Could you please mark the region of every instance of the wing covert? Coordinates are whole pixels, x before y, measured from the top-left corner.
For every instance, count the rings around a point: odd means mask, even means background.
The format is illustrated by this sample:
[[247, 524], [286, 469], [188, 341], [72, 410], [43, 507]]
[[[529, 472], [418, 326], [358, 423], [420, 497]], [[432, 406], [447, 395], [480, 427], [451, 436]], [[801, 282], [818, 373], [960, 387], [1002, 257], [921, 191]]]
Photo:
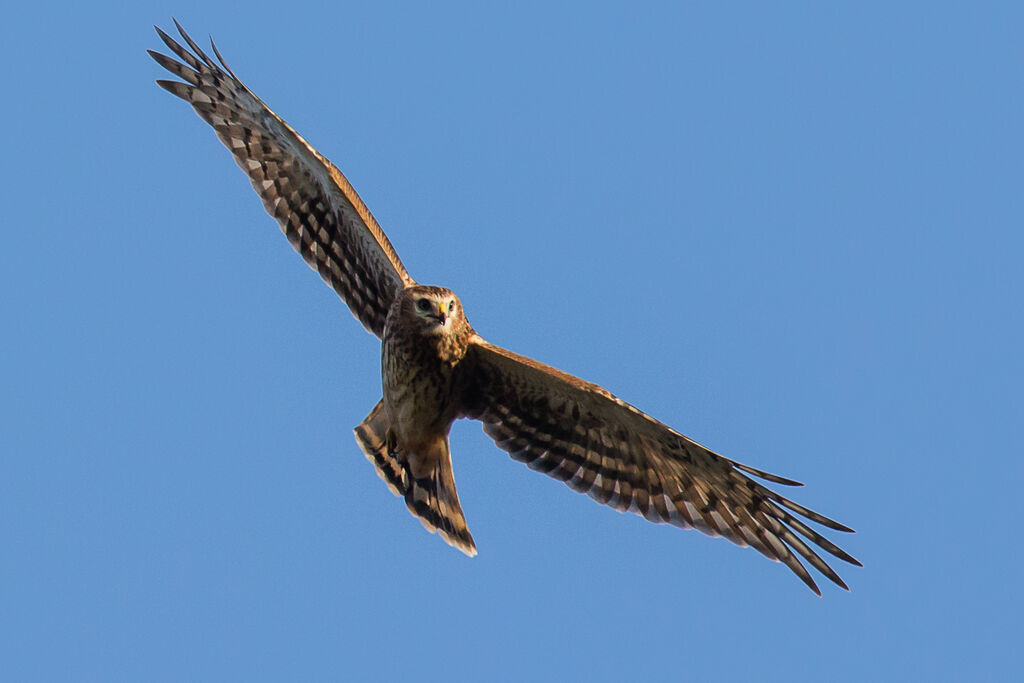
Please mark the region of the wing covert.
[[182, 62], [152, 50], [148, 51], [155, 61], [183, 81], [157, 80], [158, 85], [192, 105], [198, 115], [212, 127], [248, 177], [268, 212], [274, 217], [293, 246], [349, 306], [353, 314], [370, 332], [382, 337], [386, 314], [398, 290], [414, 283], [379, 225], [343, 174], [270, 109], [235, 76], [213, 45], [219, 64], [210, 59], [175, 21], [176, 27], [192, 53], [155, 26], [159, 36]]
[[460, 416], [483, 421], [484, 431], [514, 458], [615, 509], [640, 514], [651, 521], [700, 530], [711, 536], [722, 535], [740, 546], [752, 546], [768, 558], [783, 562], [820, 596], [816, 584], [798, 558], [804, 559], [838, 586], [848, 588], [840, 577], [803, 539], [807, 539], [842, 560], [855, 564], [859, 562], [790, 512], [833, 529], [848, 532], [853, 530], [795, 503], [746, 476], [745, 472], [781, 484], [798, 483], [741, 465], [711, 451], [657, 421], [599, 387], [551, 367], [475, 338], [459, 367]]

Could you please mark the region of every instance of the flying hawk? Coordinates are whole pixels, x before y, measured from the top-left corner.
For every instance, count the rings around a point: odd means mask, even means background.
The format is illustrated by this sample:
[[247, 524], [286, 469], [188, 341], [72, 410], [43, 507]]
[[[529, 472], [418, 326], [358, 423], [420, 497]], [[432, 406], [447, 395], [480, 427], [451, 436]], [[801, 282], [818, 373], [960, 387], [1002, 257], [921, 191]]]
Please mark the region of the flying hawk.
[[343, 174], [270, 109], [235, 76], [211, 41], [216, 63], [174, 22], [191, 52], [155, 26], [160, 38], [181, 61], [151, 50], [148, 54], [182, 81], [158, 80], [156, 84], [190, 104], [226, 145], [293, 246], [345, 302], [362, 324], [382, 341], [382, 398], [354, 430], [357, 442], [384, 481], [426, 528], [471, 557], [477, 553], [455, 490], [448, 433], [455, 418], [481, 420], [485, 432], [512, 457], [617, 510], [635, 512], [654, 522], [695, 529], [756, 549], [770, 559], [783, 562], [820, 596], [820, 591], [799, 557], [846, 590], [845, 582], [803, 539], [858, 567], [860, 563], [795, 515], [844, 533], [853, 530], [792, 501], [751, 478], [794, 487], [800, 483], [724, 458], [677, 432], [596, 385], [487, 342], [470, 325], [458, 297], [447, 288], [419, 285], [407, 272], [390, 241]]

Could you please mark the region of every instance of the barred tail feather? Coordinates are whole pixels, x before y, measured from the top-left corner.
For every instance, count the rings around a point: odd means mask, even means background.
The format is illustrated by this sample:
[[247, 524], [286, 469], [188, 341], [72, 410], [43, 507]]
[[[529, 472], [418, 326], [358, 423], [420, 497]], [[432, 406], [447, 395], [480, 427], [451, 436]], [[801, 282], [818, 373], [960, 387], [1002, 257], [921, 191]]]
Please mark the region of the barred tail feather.
[[381, 400], [374, 408], [364, 421], [354, 429], [357, 442], [367, 457], [374, 465], [378, 475], [395, 495], [403, 497], [410, 512], [431, 532], [436, 532], [449, 544], [471, 557], [477, 554], [475, 543], [470, 533], [457, 495], [449, 450], [445, 441], [445, 451], [436, 468], [427, 477], [415, 478], [399, 452], [388, 446], [387, 439], [388, 426], [386, 413]]
[[401, 461], [389, 451], [386, 441], [388, 428], [387, 417], [383, 405], [383, 401], [379, 401], [368, 416], [354, 430], [357, 442], [369, 461], [374, 464], [377, 474], [395, 495], [404, 496], [409, 487], [408, 482], [411, 475]]

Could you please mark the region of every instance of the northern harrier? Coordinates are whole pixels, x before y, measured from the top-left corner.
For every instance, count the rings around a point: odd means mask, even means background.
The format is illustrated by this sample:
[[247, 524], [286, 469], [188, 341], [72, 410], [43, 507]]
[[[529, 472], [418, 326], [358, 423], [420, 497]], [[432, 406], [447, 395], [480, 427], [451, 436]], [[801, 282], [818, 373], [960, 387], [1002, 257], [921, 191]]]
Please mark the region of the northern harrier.
[[389, 240], [344, 175], [240, 82], [211, 43], [217, 64], [174, 22], [191, 53], [157, 27], [162, 42], [182, 61], [149, 50], [156, 62], [184, 81], [157, 80], [159, 86], [189, 103], [226, 145], [293, 246], [345, 302], [362, 324], [382, 341], [382, 398], [355, 431], [356, 440], [387, 485], [426, 527], [469, 556], [477, 553], [455, 489], [448, 436], [455, 418], [480, 419], [487, 434], [514, 458], [613, 508], [728, 539], [784, 563], [820, 596], [820, 591], [798, 556], [843, 588], [848, 587], [800, 536], [848, 563], [861, 564], [792, 513], [835, 530], [849, 532], [849, 528], [787, 499], [746, 475], [784, 486], [800, 484], [722, 457], [615, 397], [603, 388], [484, 341], [469, 324], [457, 295], [445, 288], [419, 285], [406, 271]]

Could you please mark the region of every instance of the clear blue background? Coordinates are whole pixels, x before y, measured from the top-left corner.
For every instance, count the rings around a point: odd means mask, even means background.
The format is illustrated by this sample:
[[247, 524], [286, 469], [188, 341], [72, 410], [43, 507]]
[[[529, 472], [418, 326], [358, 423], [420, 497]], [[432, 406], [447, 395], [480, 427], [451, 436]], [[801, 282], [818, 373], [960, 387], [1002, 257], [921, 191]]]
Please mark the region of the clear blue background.
[[[1022, 562], [1018, 536], [1022, 454], [1024, 17], [1017, 3], [506, 3], [247, 2], [238, 10], [184, 1], [111, 6], [22, 4], [5, 12], [0, 64], [4, 84], [2, 190], [0, 417], [0, 658], [6, 680], [810, 680], [1008, 680], [1019, 648]], [[597, 382], [720, 453], [808, 483], [795, 498], [858, 529], [856, 536], [833, 535], [867, 567], [839, 566], [853, 593], [826, 584], [819, 600], [782, 566], [720, 540], [617, 514], [508, 459], [471, 423], [457, 423], [452, 443], [460, 494], [481, 554], [471, 561], [422, 530], [373, 473], [350, 433], [379, 397], [378, 345], [289, 247], [210, 128], [152, 82], [165, 74], [143, 51], [161, 46], [150, 25], [169, 27], [172, 13], [199, 39], [211, 33], [239, 76], [349, 176], [418, 280], [455, 288], [484, 337]]]

